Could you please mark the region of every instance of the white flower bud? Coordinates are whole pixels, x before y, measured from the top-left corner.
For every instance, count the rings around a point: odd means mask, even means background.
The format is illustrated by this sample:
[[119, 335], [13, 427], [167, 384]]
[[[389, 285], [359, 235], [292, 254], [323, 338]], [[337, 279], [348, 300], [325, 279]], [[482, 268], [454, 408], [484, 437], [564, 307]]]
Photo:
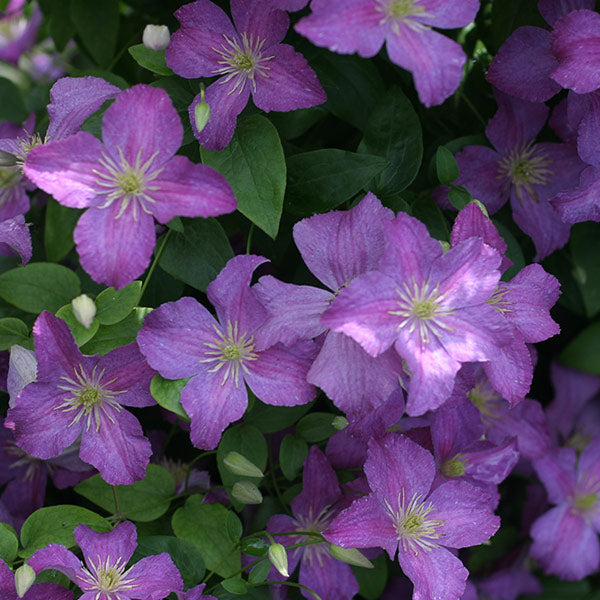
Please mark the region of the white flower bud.
[[15, 581], [15, 589], [19, 598], [23, 598], [35, 581], [36, 574], [32, 567], [25, 563], [16, 570], [14, 575]]
[[338, 560], [353, 565], [366, 568], [374, 568], [374, 566], [360, 551], [355, 548], [344, 548], [330, 543], [329, 549], [332, 556]]
[[165, 25], [153, 25], [149, 24], [144, 28], [142, 39], [144, 46], [152, 50], [161, 50], [166, 49], [170, 41], [170, 33], [168, 27]]
[[263, 472], [253, 463], [237, 452], [231, 451], [223, 459], [224, 464], [230, 472], [236, 475], [246, 476], [260, 478], [264, 477]]
[[22, 347], [18, 345], [12, 345], [10, 352], [9, 365], [7, 379], [7, 390], [9, 394], [9, 407], [14, 407], [17, 396], [26, 385], [35, 381], [37, 376], [37, 360], [34, 352]]
[[289, 577], [288, 568], [288, 564], [287, 553], [285, 548], [282, 544], [278, 543], [274, 543], [269, 546], [268, 552], [268, 556], [271, 563], [277, 570], [281, 575], [285, 577]]
[[263, 497], [260, 491], [256, 485], [250, 481], [242, 481], [234, 483], [231, 493], [234, 499], [244, 504], [261, 504], [263, 500]]
[[96, 314], [96, 306], [93, 300], [85, 294], [82, 294], [72, 300], [72, 307], [73, 313], [77, 321], [87, 329], [90, 327]]

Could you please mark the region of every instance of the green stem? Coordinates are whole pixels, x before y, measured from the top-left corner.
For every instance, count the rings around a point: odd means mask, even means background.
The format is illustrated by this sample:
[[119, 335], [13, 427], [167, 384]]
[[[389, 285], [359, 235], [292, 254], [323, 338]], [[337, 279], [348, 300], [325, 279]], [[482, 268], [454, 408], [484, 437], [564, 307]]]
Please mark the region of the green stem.
[[113, 485], [112, 488], [114, 501], [115, 507], [115, 516], [120, 516], [120, 512], [117, 494], [116, 486]]
[[188, 488], [189, 480], [191, 474], [192, 468], [198, 461], [205, 457], [209, 455], [216, 454], [216, 450], [211, 450], [200, 454], [196, 457], [189, 463], [184, 486], [184, 492], [187, 492]]
[[164, 235], [161, 246], [156, 253], [147, 275], [142, 286], [140, 297], [140, 299], [142, 298], [156, 266], [165, 247], [167, 241], [170, 235], [172, 230], [168, 229], [167, 233]]
[[461, 98], [469, 108], [475, 116], [482, 124], [485, 128], [487, 124], [485, 120], [482, 116], [477, 109], [469, 99], [462, 89], [461, 89], [459, 93]]
[[269, 585], [273, 584], [278, 585], [285, 585], [298, 588], [305, 590], [313, 596], [317, 600], [323, 600], [318, 594], [308, 587], [299, 583], [286, 581], [267, 581], [269, 580], [263, 582], [255, 584], [248, 584], [251, 586], [256, 587], [262, 585]]
[[250, 254], [251, 244], [254, 228], [254, 223], [251, 223], [250, 226], [248, 234], [246, 249], [246, 254]]

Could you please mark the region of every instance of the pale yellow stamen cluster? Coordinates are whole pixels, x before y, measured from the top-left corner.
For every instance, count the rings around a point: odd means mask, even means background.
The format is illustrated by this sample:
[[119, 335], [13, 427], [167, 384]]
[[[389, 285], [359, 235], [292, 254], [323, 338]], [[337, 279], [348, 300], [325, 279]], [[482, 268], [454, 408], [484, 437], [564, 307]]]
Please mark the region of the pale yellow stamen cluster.
[[[327, 528], [332, 518], [333, 514], [329, 506], [324, 508], [319, 514], [315, 515], [312, 506], [311, 506], [307, 515], [299, 515], [294, 521], [297, 531], [319, 534]], [[330, 555], [328, 543], [324, 542], [322, 543], [315, 543], [294, 549], [294, 558], [299, 552], [303, 552], [303, 561], [307, 561], [312, 567], [316, 561], [319, 567], [323, 567], [323, 557]], [[300, 537], [299, 542], [314, 541], [314, 537], [305, 535]]]
[[82, 570], [84, 574], [81, 578], [83, 585], [81, 585], [82, 589], [87, 592], [96, 592], [95, 600], [100, 600], [104, 594], [116, 594], [115, 598], [119, 598], [122, 592], [127, 598], [129, 596], [128, 592], [139, 586], [133, 578], [128, 577], [129, 570], [125, 571], [126, 563], [122, 558], [118, 558], [116, 562], [112, 563], [110, 555], [103, 562], [99, 556], [96, 562], [89, 559], [90, 569], [83, 567]]
[[427, 13], [424, 6], [420, 5], [420, 0], [377, 0], [375, 10], [383, 14], [379, 23], [382, 25], [389, 23], [393, 33], [400, 34], [400, 24], [404, 24], [414, 31], [418, 33], [431, 28], [419, 21], [414, 19], [414, 17], [427, 18], [433, 18], [434, 15]]

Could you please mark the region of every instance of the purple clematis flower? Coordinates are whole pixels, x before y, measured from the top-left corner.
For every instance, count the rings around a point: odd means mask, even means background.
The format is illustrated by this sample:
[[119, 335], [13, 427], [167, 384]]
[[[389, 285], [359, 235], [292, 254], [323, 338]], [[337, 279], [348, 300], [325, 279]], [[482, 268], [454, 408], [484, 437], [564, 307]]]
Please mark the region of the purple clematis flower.
[[184, 592], [176, 592], [177, 600], [218, 600], [215, 596], [203, 594], [206, 584], [201, 584], [189, 590]]
[[[275, 9], [273, 1], [261, 1], [231, 0], [231, 11], [235, 27], [222, 9], [208, 0], [198, 0], [177, 10], [175, 14], [182, 27], [174, 33], [166, 53], [167, 64], [177, 74], [187, 78], [220, 76], [218, 80], [207, 87], [205, 99], [210, 108], [210, 119], [200, 133], [195, 124], [195, 108], [204, 98], [199, 93], [190, 106], [190, 118], [195, 135], [202, 145], [211, 150], [222, 150], [232, 138], [238, 114], [244, 109], [251, 95], [256, 106], [265, 111], [287, 111], [314, 106], [325, 102], [326, 96], [315, 74], [302, 55], [296, 52], [291, 45], [281, 44], [289, 25], [289, 18], [284, 11]], [[299, 2], [285, 3], [291, 6]]]
[[0, 12], [0, 61], [8, 61], [16, 66], [21, 55], [31, 49], [35, 43], [38, 31], [42, 22], [42, 13], [40, 9], [36, 4], [30, 17], [25, 16], [23, 9], [27, 0], [10, 0], [4, 12]]
[[[276, 541], [286, 546], [315, 540], [307, 535], [277, 536], [278, 532], [309, 532], [320, 533], [327, 528], [340, 509], [336, 505], [342, 496], [336, 474], [325, 456], [316, 446], [312, 446], [304, 463], [302, 492], [290, 503], [293, 517], [286, 515], [275, 515], [270, 518], [266, 530], [275, 536]], [[300, 561], [299, 582], [313, 590], [324, 600], [349, 600], [358, 593], [358, 583], [348, 564], [339, 561], [330, 554], [328, 544], [322, 542], [296, 548], [288, 551], [288, 569], [291, 574]], [[314, 596], [303, 589], [301, 595], [310, 600]]]
[[314, 357], [316, 348], [312, 341], [300, 342], [288, 348], [278, 344], [260, 352], [256, 346], [254, 335], [266, 318], [266, 312], [249, 285], [254, 270], [268, 259], [251, 255], [242, 255], [232, 258], [207, 289], [208, 298], [215, 307], [218, 321], [196, 300], [188, 297], [162, 305], [148, 315], [138, 336], [138, 345], [150, 364], [164, 377], [172, 379], [192, 377], [181, 392], [181, 402], [191, 420], [191, 440], [196, 447], [211, 449], [216, 447], [223, 431], [230, 423], [242, 417], [247, 407], [248, 399], [245, 382], [259, 399], [268, 404], [279, 406], [292, 406], [307, 403], [314, 398], [315, 388], [306, 382], [306, 374]]
[[392, 560], [398, 551], [398, 560], [404, 572], [414, 584], [413, 600], [458, 600], [463, 593], [468, 573], [460, 561], [448, 548], [459, 548], [481, 544], [494, 534], [499, 526], [499, 519], [490, 510], [488, 493], [463, 481], [449, 481], [432, 490], [436, 470], [433, 457], [429, 452], [405, 436], [389, 434], [384, 439], [370, 442], [368, 456], [364, 469], [372, 492], [367, 496], [359, 499], [337, 516], [323, 535], [331, 542], [346, 548], [383, 547]]
[[52, 583], [46, 583], [46, 582], [35, 584], [22, 596], [18, 596], [15, 586], [15, 575], [4, 561], [0, 559], [0, 597], [4, 600], [73, 600], [73, 592], [59, 585]]
[[37, 572], [50, 569], [57, 570], [64, 574], [84, 592], [80, 599], [87, 600], [162, 600], [171, 592], [183, 591], [183, 583], [178, 570], [167, 553], [163, 553], [143, 558], [128, 569], [126, 567], [137, 546], [137, 532], [134, 524], [127, 521], [117, 525], [111, 532], [99, 533], [84, 525], [77, 526], [74, 532], [75, 538], [82, 551], [85, 564], [63, 545], [53, 543], [35, 552], [27, 563]]
[[412, 73], [421, 102], [427, 106], [438, 105], [456, 91], [461, 80], [466, 57], [460, 45], [437, 32], [433, 28], [450, 29], [464, 27], [473, 21], [479, 8], [478, 0], [366, 0], [313, 0], [311, 6], [312, 14], [304, 18], [294, 28], [315, 44], [343, 54], [357, 53], [366, 58], [376, 55], [385, 41], [390, 60]]
[[230, 186], [222, 176], [207, 166], [194, 164], [185, 157], [174, 155], [181, 145], [183, 130], [179, 117], [168, 95], [164, 90], [140, 84], [121, 93], [105, 113], [103, 121], [103, 143], [87, 132], [80, 132], [65, 139], [35, 147], [28, 153], [24, 169], [29, 178], [65, 206], [88, 209], [81, 217], [73, 232], [82, 267], [96, 280], [121, 289], [142, 273], [148, 265], [155, 243], [154, 218], [164, 224], [175, 216], [208, 217], [234, 211], [236, 204]]
[[148, 389], [153, 374], [135, 344], [117, 348], [103, 356], [85, 356], [80, 353], [66, 323], [48, 312], [43, 312], [37, 319], [33, 329], [37, 360], [37, 380], [23, 388], [7, 415], [5, 425], [14, 431], [16, 444], [30, 455], [45, 459], [56, 457], [77, 440], [82, 439], [79, 454], [81, 459], [97, 468], [104, 480], [111, 484], [130, 484], [143, 478], [151, 453], [150, 442], [144, 437], [139, 421], [122, 406], [144, 407], [156, 404]]

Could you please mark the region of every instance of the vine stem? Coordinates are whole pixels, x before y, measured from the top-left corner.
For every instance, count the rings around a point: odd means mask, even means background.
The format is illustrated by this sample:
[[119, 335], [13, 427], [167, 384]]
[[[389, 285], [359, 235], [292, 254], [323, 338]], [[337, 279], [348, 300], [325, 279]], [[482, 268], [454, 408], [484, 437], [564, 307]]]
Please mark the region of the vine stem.
[[167, 241], [170, 235], [172, 230], [168, 229], [167, 233], [164, 235], [162, 243], [156, 254], [150, 267], [141, 289], [140, 299], [142, 298], [145, 291], [162, 253], [165, 247]]

